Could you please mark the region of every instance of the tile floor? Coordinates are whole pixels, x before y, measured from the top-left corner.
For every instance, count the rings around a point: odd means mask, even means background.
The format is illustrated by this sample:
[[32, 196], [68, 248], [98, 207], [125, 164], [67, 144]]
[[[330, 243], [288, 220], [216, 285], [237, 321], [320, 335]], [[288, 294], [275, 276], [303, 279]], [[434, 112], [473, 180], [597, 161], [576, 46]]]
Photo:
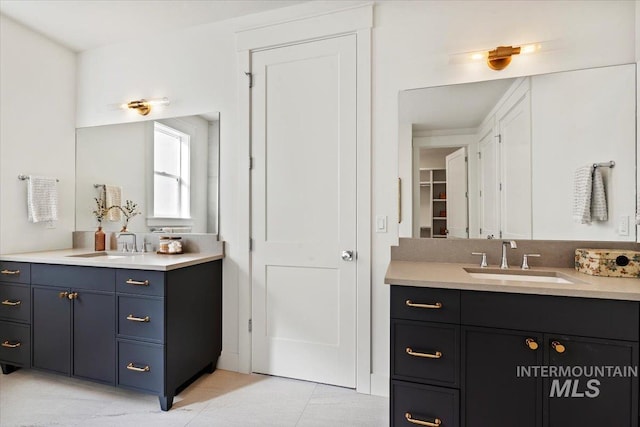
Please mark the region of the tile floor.
[[309, 426], [313, 427], [356, 426], [388, 426], [388, 398], [360, 394], [348, 389], [303, 381], [254, 374], [248, 375], [219, 370], [210, 375], [205, 374], [175, 398], [173, 408], [167, 412], [160, 411], [157, 397], [32, 370], [19, 370], [9, 375], [0, 375], [0, 427], [27, 426], [115, 426], [120, 427], [137, 426], [169, 427], [180, 426], [198, 427], [221, 426]]

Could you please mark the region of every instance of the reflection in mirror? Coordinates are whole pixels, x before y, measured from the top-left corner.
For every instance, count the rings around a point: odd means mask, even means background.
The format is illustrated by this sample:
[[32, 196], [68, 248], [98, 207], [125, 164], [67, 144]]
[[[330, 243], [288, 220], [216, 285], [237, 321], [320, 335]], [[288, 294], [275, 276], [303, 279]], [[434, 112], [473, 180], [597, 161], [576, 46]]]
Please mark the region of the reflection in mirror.
[[[76, 129], [76, 231], [94, 230], [97, 224], [92, 212], [95, 208], [94, 198], [103, 196], [105, 185], [121, 187], [121, 201], [132, 200], [142, 214], [131, 219], [128, 225], [129, 231], [142, 232], [164, 229], [178, 232], [207, 233], [218, 234], [219, 113], [208, 113], [198, 115]], [[118, 231], [122, 227], [119, 222], [103, 221], [103, 228], [107, 231]]]
[[[405, 205], [399, 228], [401, 237], [446, 238], [479, 238], [635, 241], [635, 123], [636, 95], [635, 64], [630, 64], [525, 77], [402, 91], [399, 96], [399, 169], [403, 184], [402, 193]], [[581, 167], [609, 161], [615, 161], [615, 168], [600, 168], [605, 183], [608, 217], [607, 221], [576, 222], [573, 217], [576, 171]]]

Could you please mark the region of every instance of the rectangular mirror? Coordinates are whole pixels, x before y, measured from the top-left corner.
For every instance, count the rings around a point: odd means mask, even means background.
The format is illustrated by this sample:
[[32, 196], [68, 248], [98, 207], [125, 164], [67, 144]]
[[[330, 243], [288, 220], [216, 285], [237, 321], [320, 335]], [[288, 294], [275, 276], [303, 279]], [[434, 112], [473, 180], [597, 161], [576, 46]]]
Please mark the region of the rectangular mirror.
[[[401, 237], [627, 241], [635, 241], [636, 179], [636, 64], [630, 64], [516, 78], [403, 91], [399, 95], [399, 169], [402, 180], [401, 192], [403, 209], [399, 228]], [[574, 178], [577, 169], [598, 163], [604, 182], [608, 217], [606, 221], [577, 222], [573, 219], [575, 184]]]
[[[218, 113], [205, 113], [197, 115], [76, 129], [76, 231], [86, 231], [95, 230], [97, 223], [93, 211], [96, 207], [95, 198], [103, 197], [105, 185], [121, 187], [121, 204], [128, 200], [133, 200], [141, 214], [132, 218], [128, 224], [128, 230], [134, 232], [147, 232], [162, 229], [185, 233], [218, 233], [219, 173], [219, 136], [220, 122]], [[124, 220], [106, 221], [102, 224], [105, 231], [119, 231]]]

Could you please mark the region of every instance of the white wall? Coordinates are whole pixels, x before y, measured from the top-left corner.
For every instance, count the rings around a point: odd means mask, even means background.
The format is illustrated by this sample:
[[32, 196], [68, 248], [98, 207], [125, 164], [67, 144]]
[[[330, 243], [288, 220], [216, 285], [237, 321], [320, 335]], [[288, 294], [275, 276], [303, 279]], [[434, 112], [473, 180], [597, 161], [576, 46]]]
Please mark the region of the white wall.
[[[71, 247], [74, 227], [75, 150], [75, 86], [76, 66], [74, 53], [0, 14], [0, 253], [11, 253]], [[16, 178], [20, 174], [31, 174], [57, 177], [58, 181], [59, 210], [55, 228], [51, 229], [44, 223], [28, 223], [26, 203], [27, 183]]]
[[[398, 91], [404, 89], [543, 73], [635, 61], [634, 30], [635, 3], [620, 1], [518, 2], [488, 1], [446, 2], [395, 1], [376, 3], [373, 35], [373, 105], [372, 212], [363, 212], [362, 216], [385, 215], [389, 216], [389, 233], [372, 233], [372, 393], [388, 394], [389, 354], [389, 288], [383, 283], [391, 245], [397, 244], [398, 113], [397, 108]], [[281, 21], [319, 10], [324, 2], [259, 15], [243, 21], [202, 26], [152, 39], [91, 50], [80, 55], [78, 71], [78, 126], [87, 126], [131, 120], [119, 111], [109, 110], [106, 105], [140, 97], [167, 96], [173, 101], [166, 115], [187, 115], [205, 111], [221, 111], [221, 238], [227, 242], [227, 256], [224, 262], [223, 367], [233, 369], [239, 347], [238, 330], [246, 325], [238, 319], [238, 275], [247, 273], [238, 269], [238, 225], [234, 219], [237, 204], [236, 183], [239, 175], [249, 172], [238, 169], [236, 139], [238, 132], [237, 88], [248, 83], [242, 70], [237, 69], [233, 30], [239, 26]], [[500, 72], [489, 70], [484, 64], [449, 64], [450, 54], [507, 44], [554, 39], [557, 49], [526, 57], [516, 57], [509, 68]], [[162, 60], [167, 53], [178, 59], [172, 64]]]

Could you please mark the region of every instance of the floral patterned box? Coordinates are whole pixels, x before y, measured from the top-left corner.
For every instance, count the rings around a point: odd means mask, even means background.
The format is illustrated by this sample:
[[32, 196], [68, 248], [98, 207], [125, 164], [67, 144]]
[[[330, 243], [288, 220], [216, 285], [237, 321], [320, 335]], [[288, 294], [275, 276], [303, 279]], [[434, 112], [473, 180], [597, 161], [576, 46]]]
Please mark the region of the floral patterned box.
[[623, 277], [627, 277], [640, 278], [640, 252], [636, 251], [622, 250], [596, 249], [579, 249], [575, 249], [575, 269], [579, 272], [596, 276]]

